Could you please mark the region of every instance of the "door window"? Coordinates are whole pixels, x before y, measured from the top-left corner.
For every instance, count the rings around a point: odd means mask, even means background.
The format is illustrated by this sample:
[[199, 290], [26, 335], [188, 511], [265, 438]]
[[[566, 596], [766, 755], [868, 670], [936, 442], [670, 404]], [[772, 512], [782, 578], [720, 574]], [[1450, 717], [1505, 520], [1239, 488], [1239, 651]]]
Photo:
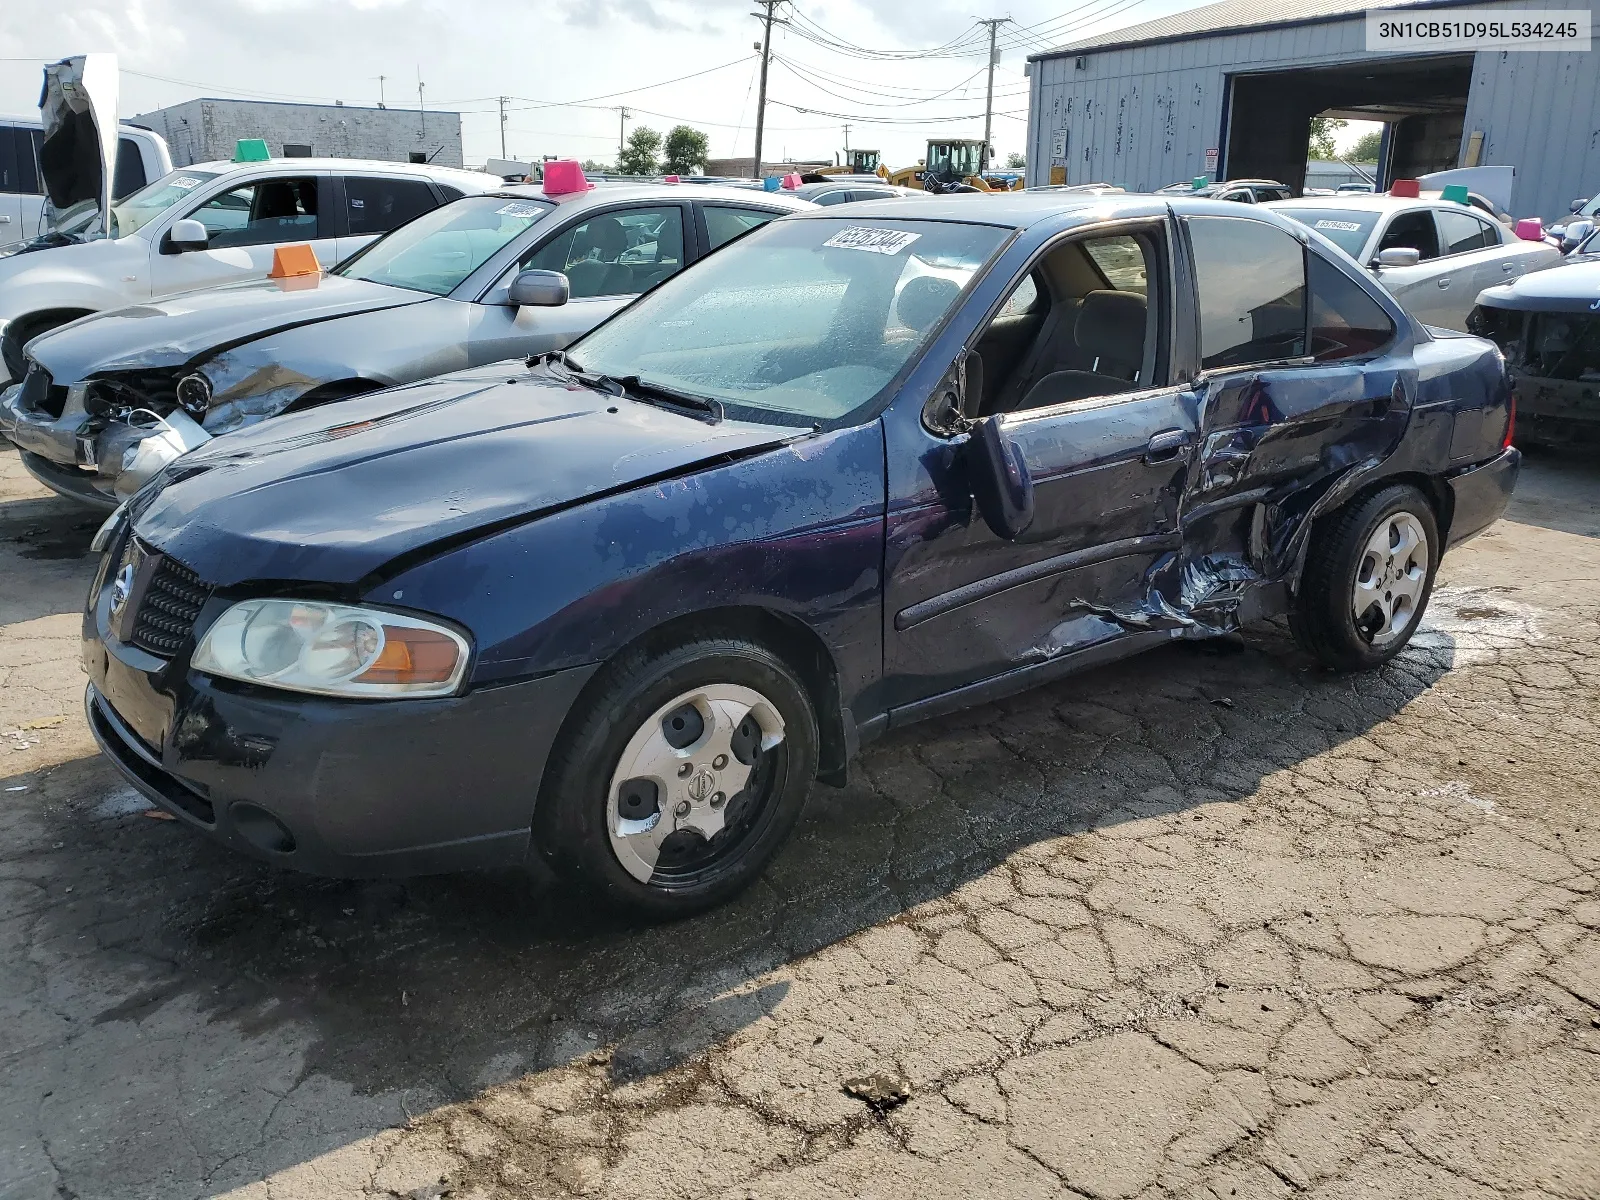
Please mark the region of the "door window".
[[145, 186], [148, 182], [139, 145], [132, 137], [120, 137], [113, 179], [113, 197], [119, 199], [129, 196]]
[[1439, 210], [1436, 214], [1438, 220], [1443, 253], [1449, 255], [1491, 247], [1499, 244], [1499, 239], [1486, 221], [1463, 211]]
[[1419, 251], [1421, 261], [1428, 261], [1439, 256], [1439, 246], [1437, 233], [1431, 211], [1419, 210], [1400, 214], [1392, 219], [1383, 234], [1378, 247], [1379, 251], [1391, 248], [1411, 248]]
[[0, 125], [0, 192], [14, 194], [21, 191], [18, 172], [17, 153], [19, 139], [14, 135], [27, 132], [14, 127]]
[[1310, 294], [1311, 352], [1318, 361], [1327, 362], [1370, 355], [1388, 344], [1395, 334], [1395, 328], [1387, 313], [1361, 285], [1316, 253], [1308, 253]]
[[211, 248], [237, 247], [314, 240], [319, 237], [317, 179], [313, 177], [261, 180], [238, 187], [213, 198], [188, 216], [207, 226]]
[[749, 209], [707, 205], [703, 207], [710, 249], [714, 250], [735, 238], [770, 221], [778, 214]]
[[570, 297], [577, 299], [641, 293], [679, 270], [683, 264], [682, 208], [676, 204], [658, 207], [628, 209], [601, 214], [561, 232], [523, 260], [521, 269], [539, 269], [564, 272], [570, 281]]
[[1135, 238], [1127, 236], [1112, 236], [1084, 242], [1083, 247], [1112, 289], [1148, 294], [1148, 274], [1144, 249]]
[[1194, 217], [1188, 221], [1195, 262], [1200, 316], [1202, 368], [1209, 369], [1294, 358], [1306, 353], [1306, 281], [1304, 251], [1296, 238], [1264, 222], [1226, 217]]
[[431, 188], [425, 180], [391, 178], [376, 176], [347, 176], [344, 181], [348, 214], [348, 233], [353, 236], [382, 235], [436, 207], [438, 202]]
[[41, 132], [22, 127], [0, 125], [0, 192], [16, 194], [37, 195], [42, 193], [37, 166], [37, 146], [42, 137]]

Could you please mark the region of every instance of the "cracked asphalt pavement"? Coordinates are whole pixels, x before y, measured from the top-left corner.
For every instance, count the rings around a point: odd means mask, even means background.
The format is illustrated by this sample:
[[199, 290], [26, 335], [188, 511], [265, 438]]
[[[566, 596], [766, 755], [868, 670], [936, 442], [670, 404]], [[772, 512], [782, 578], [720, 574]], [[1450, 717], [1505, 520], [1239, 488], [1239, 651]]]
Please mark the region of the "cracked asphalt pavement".
[[1600, 466], [1552, 457], [1531, 459], [1507, 520], [1447, 559], [1425, 628], [1403, 657], [1373, 676], [1324, 674], [1272, 627], [1235, 641], [1175, 647], [901, 733], [868, 749], [848, 789], [817, 788], [794, 841], [750, 894], [725, 909], [679, 925], [639, 929], [598, 914], [544, 877], [511, 873], [358, 884], [298, 877], [241, 860], [152, 814], [97, 756], [82, 718], [77, 632], [95, 519], [33, 487], [10, 449], [0, 453], [0, 1198], [571, 1197], [1112, 1197], [1535, 1200], [1600, 1198]]

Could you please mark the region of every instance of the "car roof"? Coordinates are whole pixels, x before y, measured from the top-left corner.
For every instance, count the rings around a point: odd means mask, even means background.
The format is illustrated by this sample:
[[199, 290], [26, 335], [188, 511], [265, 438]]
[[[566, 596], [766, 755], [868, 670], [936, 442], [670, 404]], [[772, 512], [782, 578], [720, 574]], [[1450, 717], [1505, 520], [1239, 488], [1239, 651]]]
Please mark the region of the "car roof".
[[1301, 227], [1268, 211], [1268, 207], [1191, 196], [1140, 194], [1081, 194], [1017, 191], [993, 193], [959, 193], [914, 199], [902, 198], [875, 200], [861, 206], [817, 207], [812, 211], [799, 214], [793, 219], [808, 220], [824, 219], [865, 220], [899, 219], [984, 224], [1020, 230], [1065, 217], [1077, 217], [1080, 224], [1125, 218], [1163, 215], [1168, 209], [1180, 215], [1210, 215], [1261, 220], [1300, 236]]
[[563, 207], [597, 205], [622, 200], [680, 200], [688, 198], [703, 200], [720, 199], [747, 205], [754, 200], [799, 212], [812, 209], [815, 205], [791, 192], [771, 192], [717, 184], [697, 185], [686, 189], [683, 184], [664, 183], [599, 182], [588, 190], [548, 196], [538, 184], [502, 184], [489, 190], [489, 194], [548, 201]]
[[308, 157], [304, 158], [276, 158], [255, 162], [237, 162], [230, 160], [199, 162], [174, 169], [226, 174], [247, 169], [288, 167], [293, 169], [367, 172], [378, 172], [394, 175], [407, 175], [444, 181], [460, 180], [488, 190], [501, 182], [500, 177], [483, 172], [429, 164], [407, 163], [377, 160]]

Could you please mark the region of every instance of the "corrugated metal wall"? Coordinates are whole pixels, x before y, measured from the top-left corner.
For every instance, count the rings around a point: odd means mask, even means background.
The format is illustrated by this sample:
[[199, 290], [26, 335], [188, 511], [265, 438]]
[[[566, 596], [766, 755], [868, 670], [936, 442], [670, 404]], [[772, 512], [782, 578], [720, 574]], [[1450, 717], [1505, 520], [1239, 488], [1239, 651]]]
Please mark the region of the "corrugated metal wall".
[[[1366, 59], [1364, 21], [1360, 17], [1315, 25], [1205, 37], [1085, 54], [1082, 69], [1071, 54], [1031, 63], [1028, 183], [1034, 186], [1049, 183], [1051, 165], [1065, 166], [1068, 183], [1105, 182], [1145, 191], [1204, 174], [1206, 148], [1223, 148], [1225, 99], [1229, 74], [1356, 62]], [[1476, 129], [1484, 132], [1482, 163], [1517, 167], [1514, 205], [1519, 215], [1564, 216], [1572, 199], [1600, 192], [1600, 46], [1588, 53], [1480, 53], [1476, 57], [1462, 143]], [[1559, 7], [1565, 0], [1490, 0], [1482, 6], [1508, 9]]]

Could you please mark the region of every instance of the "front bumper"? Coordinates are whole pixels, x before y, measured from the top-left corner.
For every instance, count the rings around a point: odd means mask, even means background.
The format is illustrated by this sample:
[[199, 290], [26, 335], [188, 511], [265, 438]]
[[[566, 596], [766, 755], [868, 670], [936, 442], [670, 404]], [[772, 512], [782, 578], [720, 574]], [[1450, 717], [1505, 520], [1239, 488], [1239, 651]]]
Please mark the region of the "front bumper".
[[169, 662], [118, 642], [108, 634], [109, 588], [102, 587], [85, 617], [84, 660], [90, 679], [85, 701], [89, 724], [101, 749], [133, 787], [192, 828], [251, 857], [319, 875], [356, 878], [427, 874], [521, 863], [528, 850], [532, 814], [544, 768], [563, 719], [595, 668], [586, 667], [439, 700], [340, 701], [214, 680], [187, 670], [188, 650]]
[[1517, 425], [1523, 440], [1531, 444], [1567, 445], [1576, 442], [1593, 443], [1600, 440], [1600, 381], [1551, 379], [1516, 371], [1515, 378], [1518, 396]]
[[1450, 477], [1448, 481], [1452, 492], [1453, 504], [1447, 547], [1452, 547], [1483, 531], [1501, 517], [1507, 507], [1520, 471], [1521, 453], [1514, 447], [1509, 447], [1487, 462]]

